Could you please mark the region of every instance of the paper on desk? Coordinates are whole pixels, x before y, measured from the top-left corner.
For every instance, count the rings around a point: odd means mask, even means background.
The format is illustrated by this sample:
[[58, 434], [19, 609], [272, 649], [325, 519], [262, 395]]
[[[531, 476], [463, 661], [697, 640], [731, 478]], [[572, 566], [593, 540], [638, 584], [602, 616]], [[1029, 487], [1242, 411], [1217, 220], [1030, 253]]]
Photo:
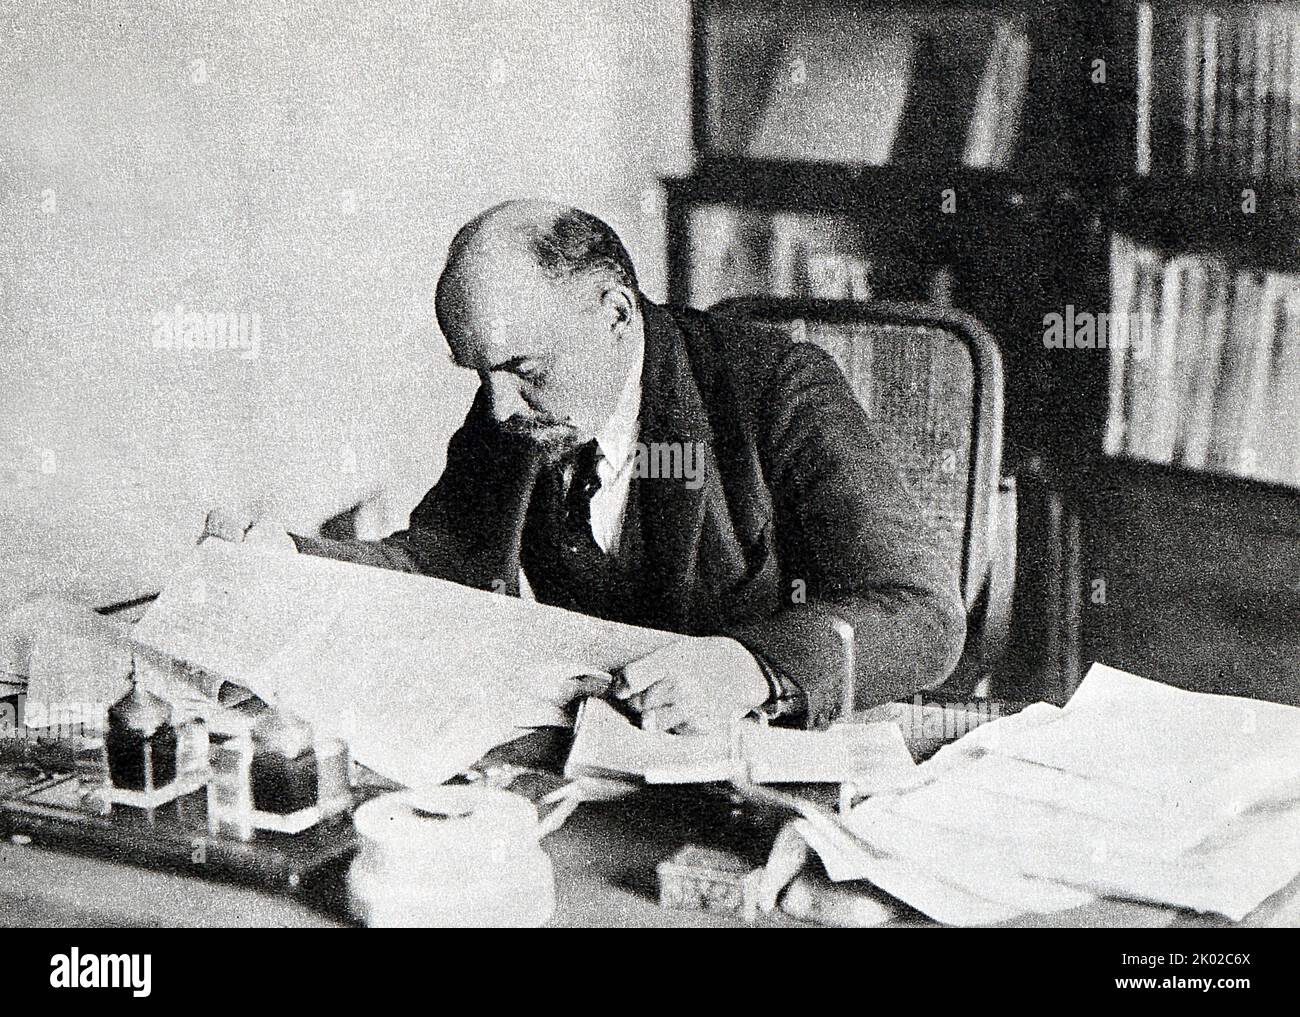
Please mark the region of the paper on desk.
[[819, 851], [834, 879], [866, 878], [941, 921], [968, 924], [989, 919], [999, 905], [1048, 912], [1080, 903], [1095, 894], [1217, 913], [1238, 921], [1297, 876], [1300, 858], [1300, 709], [1182, 691], [1096, 665], [1064, 711], [1042, 704], [978, 728], [918, 768], [915, 786], [863, 802], [844, 822], [856, 836], [840, 837], [808, 826], [809, 843]]
[[898, 821], [924, 824], [935, 833], [925, 844], [943, 853], [932, 861], [944, 872], [960, 867], [964, 859], [979, 862], [990, 887], [1005, 883], [1007, 871], [1072, 887], [1085, 892], [1221, 914], [1238, 921], [1294, 878], [1300, 864], [1300, 808], [1267, 806], [1239, 818], [1185, 851], [1156, 850], [1154, 845], [1135, 838], [1132, 827], [1117, 819], [1110, 822], [1083, 821], [1063, 810], [951, 785], [937, 784], [920, 793], [869, 801], [862, 810], [878, 821], [871, 838], [881, 844], [880, 829]]
[[741, 754], [749, 768], [749, 779], [755, 783], [787, 783], [850, 782], [861, 795], [910, 785], [917, 769], [897, 724], [886, 722], [837, 724], [821, 732], [754, 725], [746, 725], [741, 732]]
[[26, 676], [27, 719], [49, 718], [52, 724], [73, 713], [100, 712], [128, 691], [131, 666], [131, 646], [127, 636], [127, 626], [99, 614], [87, 606], [45, 594], [14, 606], [0, 622], [0, 673]]
[[948, 748], [948, 755], [913, 768], [910, 780], [902, 770], [895, 793], [879, 793], [859, 805], [843, 820], [808, 814], [794, 828], [818, 854], [833, 881], [866, 880], [940, 922], [961, 926], [999, 924], [1028, 912], [1055, 913], [1084, 905], [1095, 899], [1092, 892], [1024, 873], [1008, 861], [998, 845], [927, 823], [928, 814], [921, 810], [921, 819], [889, 811], [888, 802], [911, 800], [910, 790], [942, 778], [951, 766], [987, 758], [988, 746], [996, 744], [999, 736], [987, 729], [996, 723], [1013, 730], [1050, 722], [1060, 710], [1052, 707], [1003, 718], [972, 732]]
[[1183, 814], [1194, 812], [1208, 820], [1224, 819], [1266, 801], [1290, 801], [1300, 795], [1300, 708], [1236, 697], [1188, 692], [1102, 665], [1094, 665], [1056, 723], [1040, 729], [1014, 733], [1000, 741], [999, 752], [1080, 776], [1150, 792]]
[[1042, 855], [1029, 862], [1047, 877], [1089, 888], [1107, 895], [1218, 914], [1238, 922], [1294, 879], [1300, 867], [1300, 807], [1270, 805], [1236, 819], [1209, 841], [1173, 861], [1145, 855], [1130, 856], [1118, 851], [1084, 859], [1079, 852]]
[[347, 737], [356, 758], [391, 778], [413, 786], [440, 782], [464, 770], [487, 751], [531, 726], [561, 721], [561, 711], [544, 703], [558, 677], [614, 669], [683, 637], [602, 620], [430, 578], [246, 546], [207, 542], [174, 578], [135, 628], [132, 636], [140, 645], [252, 690], [268, 702], [301, 715], [323, 732]]
[[922, 819], [910, 818], [889, 810], [887, 804], [894, 796], [886, 795], [870, 799], [854, 809], [846, 820], [846, 826], [882, 853], [901, 858], [966, 892], [1023, 912], [1053, 913], [1087, 904], [1095, 898], [1091, 893], [1024, 872], [1009, 862], [1000, 844], [942, 828]]
[[742, 722], [729, 734], [677, 735], [641, 729], [603, 700], [589, 699], [585, 705], [566, 767], [568, 777], [620, 774], [643, 777], [648, 783], [698, 783], [742, 777], [755, 784], [852, 782], [861, 791], [885, 789], [909, 784], [916, 769], [896, 723], [841, 724], [819, 732], [767, 727], [756, 722]]
[[565, 768], [565, 776], [572, 779], [584, 776], [636, 776], [653, 783], [695, 783], [729, 779], [737, 774], [738, 768], [732, 753], [732, 740], [729, 734], [680, 735], [644, 730], [636, 726], [604, 700], [590, 697], [583, 705]]
[[834, 882], [865, 880], [943, 924], [958, 926], [984, 926], [1008, 922], [1029, 912], [1051, 914], [1086, 905], [1095, 899], [1093, 893], [1039, 876], [1027, 875], [995, 845], [883, 809], [880, 798], [872, 798], [856, 807], [840, 829], [828, 820], [805, 817], [794, 824], [794, 828], [817, 854]]
[[809, 816], [795, 822], [794, 828], [818, 855], [829, 877], [836, 882], [865, 880], [943, 924], [962, 926], [997, 924], [1009, 920], [1024, 912], [1023, 907], [998, 902], [968, 890], [918, 865], [905, 856], [895, 856], [873, 849], [849, 832], [824, 817]]

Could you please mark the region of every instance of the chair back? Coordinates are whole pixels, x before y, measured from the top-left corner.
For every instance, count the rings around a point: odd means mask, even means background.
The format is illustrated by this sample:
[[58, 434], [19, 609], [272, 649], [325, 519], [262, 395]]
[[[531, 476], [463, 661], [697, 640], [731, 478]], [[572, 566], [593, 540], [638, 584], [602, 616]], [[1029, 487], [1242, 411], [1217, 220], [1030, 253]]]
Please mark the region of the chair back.
[[1003, 381], [1001, 358], [993, 337], [974, 319], [960, 312], [918, 304], [756, 297], [730, 299], [715, 306], [713, 311], [781, 326], [797, 341], [815, 342], [836, 360], [861, 404], [892, 446], [938, 545], [960, 571], [962, 592], [968, 612], [974, 608], [988, 576], [994, 541], [991, 531], [1001, 472]]

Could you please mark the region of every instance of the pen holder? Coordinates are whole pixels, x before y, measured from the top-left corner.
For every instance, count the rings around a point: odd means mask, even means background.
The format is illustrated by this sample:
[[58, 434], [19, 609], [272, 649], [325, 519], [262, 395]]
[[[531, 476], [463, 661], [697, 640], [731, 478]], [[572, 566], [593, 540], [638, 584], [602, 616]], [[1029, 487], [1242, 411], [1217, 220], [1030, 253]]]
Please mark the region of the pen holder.
[[210, 747], [211, 777], [208, 784], [208, 817], [210, 834], [248, 841], [257, 830], [289, 834], [300, 833], [351, 807], [350, 756], [346, 744], [338, 739], [316, 739], [311, 727], [299, 719], [277, 711], [269, 711], [246, 733], [237, 734]]

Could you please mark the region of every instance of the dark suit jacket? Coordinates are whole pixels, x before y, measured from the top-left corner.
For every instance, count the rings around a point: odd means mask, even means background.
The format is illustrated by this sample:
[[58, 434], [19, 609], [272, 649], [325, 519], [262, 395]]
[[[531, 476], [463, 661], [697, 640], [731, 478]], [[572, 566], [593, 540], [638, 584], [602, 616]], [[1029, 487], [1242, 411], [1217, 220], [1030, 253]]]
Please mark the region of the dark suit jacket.
[[[956, 575], [937, 552], [920, 519], [917, 505], [834, 361], [820, 349], [762, 325], [691, 310], [669, 309], [644, 301], [646, 343], [639, 442], [699, 442], [706, 451], [702, 486], [692, 491], [683, 479], [637, 479], [644, 550], [641, 624], [689, 634], [732, 636], [805, 690], [809, 726], [824, 726], [846, 709], [866, 707], [939, 684], [954, 667], [963, 645], [966, 618]], [[410, 516], [409, 528], [378, 542], [294, 538], [303, 552], [441, 577], [476, 587], [516, 593], [524, 522], [541, 462], [538, 450], [493, 428], [482, 389], [449, 446], [445, 473]], [[854, 681], [846, 688], [843, 622], [852, 626]]]

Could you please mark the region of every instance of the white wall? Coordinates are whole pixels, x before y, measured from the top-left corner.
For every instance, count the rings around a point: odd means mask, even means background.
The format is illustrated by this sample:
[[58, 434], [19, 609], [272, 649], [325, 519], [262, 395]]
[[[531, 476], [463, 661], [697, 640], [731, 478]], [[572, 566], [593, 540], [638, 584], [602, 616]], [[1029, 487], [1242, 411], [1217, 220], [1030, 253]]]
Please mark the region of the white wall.
[[[379, 7], [341, 4], [94, 2], [0, 3], [0, 211], [0, 605], [34, 591], [56, 591], [102, 603], [151, 590], [193, 541], [206, 506], [219, 503], [271, 512], [300, 527], [312, 526], [371, 491], [384, 491], [389, 528], [397, 526], [442, 469], [445, 444], [471, 396], [473, 379], [451, 368], [433, 318], [431, 293], [447, 242], [459, 223], [504, 196], [536, 194], [573, 202], [609, 219], [631, 248], [651, 296], [662, 296], [664, 239], [656, 178], [689, 167], [688, 0], [494, 0], [472, 4], [396, 2]], [[255, 360], [230, 351], [155, 349], [155, 316], [179, 304], [187, 311], [259, 314], [261, 344]]]

